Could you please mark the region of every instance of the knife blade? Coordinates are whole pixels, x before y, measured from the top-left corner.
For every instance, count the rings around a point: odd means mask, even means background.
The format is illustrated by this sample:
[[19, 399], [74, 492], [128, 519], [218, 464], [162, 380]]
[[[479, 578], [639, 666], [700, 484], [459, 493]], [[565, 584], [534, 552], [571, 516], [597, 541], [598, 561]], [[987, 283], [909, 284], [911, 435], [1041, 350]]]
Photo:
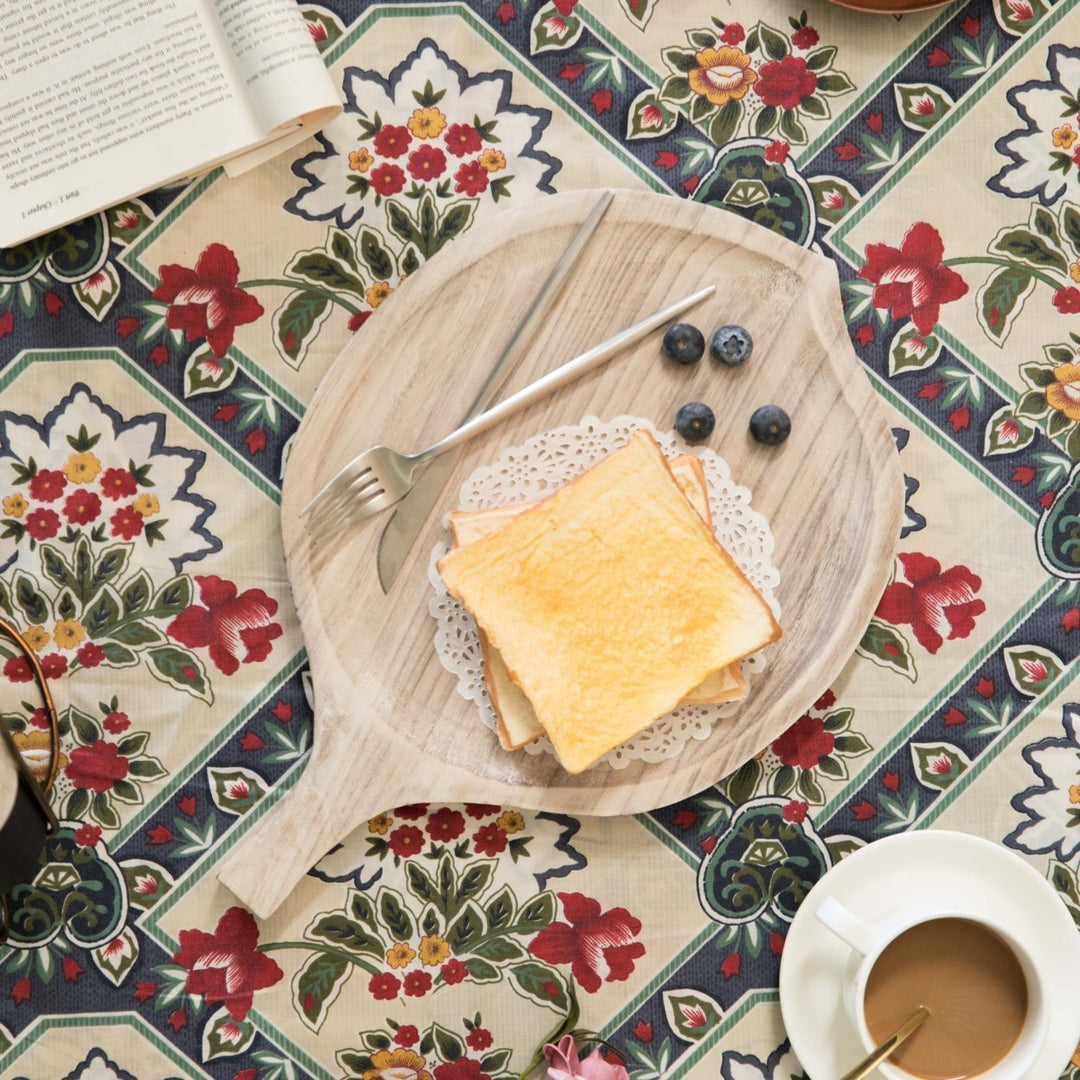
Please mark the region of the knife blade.
[[[578, 228], [521, 320], [461, 422], [467, 422], [485, 409], [503, 384], [557, 298], [563, 286], [577, 264], [614, 198], [613, 191], [604, 191]], [[388, 593], [457, 461], [460, 449], [442, 455], [430, 464], [395, 510], [380, 536], [377, 552], [377, 572], [384, 594]]]

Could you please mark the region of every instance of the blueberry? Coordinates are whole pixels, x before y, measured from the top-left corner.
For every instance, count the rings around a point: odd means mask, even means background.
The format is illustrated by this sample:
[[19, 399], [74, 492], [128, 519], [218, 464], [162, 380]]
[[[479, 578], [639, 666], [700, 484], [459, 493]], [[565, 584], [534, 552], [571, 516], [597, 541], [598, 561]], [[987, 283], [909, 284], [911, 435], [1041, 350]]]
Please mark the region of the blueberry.
[[704, 354], [705, 344], [704, 335], [697, 327], [687, 323], [679, 323], [672, 326], [665, 332], [662, 343], [662, 350], [665, 356], [678, 363], [688, 365], [700, 360]]
[[678, 410], [675, 420], [675, 429], [686, 441], [699, 441], [708, 437], [714, 429], [715, 423], [715, 417], [711, 408], [703, 403], [693, 402], [683, 406]]
[[711, 341], [711, 354], [714, 359], [729, 366], [737, 366], [742, 364], [750, 357], [753, 347], [752, 337], [744, 328], [734, 325], [725, 325], [716, 330]]
[[791, 421], [787, 413], [777, 405], [767, 405], [759, 408], [752, 414], [749, 425], [750, 432], [754, 439], [761, 443], [768, 445], [778, 445], [787, 439], [791, 429]]

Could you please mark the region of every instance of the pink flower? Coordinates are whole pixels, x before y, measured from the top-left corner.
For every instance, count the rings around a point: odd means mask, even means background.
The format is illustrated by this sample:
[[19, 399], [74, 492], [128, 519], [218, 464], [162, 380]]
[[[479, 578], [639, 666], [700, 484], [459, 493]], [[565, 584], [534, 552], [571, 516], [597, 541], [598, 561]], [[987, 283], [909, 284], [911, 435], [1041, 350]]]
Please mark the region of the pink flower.
[[272, 642], [283, 634], [281, 625], [271, 620], [279, 604], [260, 589], [250, 589], [239, 594], [234, 583], [212, 575], [195, 577], [204, 606], [192, 604], [166, 627], [168, 635], [190, 648], [209, 647], [210, 658], [221, 672], [229, 676], [236, 672], [241, 662], [250, 663], [265, 660], [271, 652]]
[[942, 265], [944, 251], [940, 235], [934, 227], [923, 221], [910, 226], [898, 249], [881, 243], [866, 246], [866, 263], [858, 272], [857, 276], [874, 284], [873, 301], [875, 307], [889, 309], [894, 319], [910, 316], [919, 334], [928, 335], [937, 323], [941, 304], [957, 300], [967, 293], [969, 287], [955, 271]]
[[937, 559], [918, 553], [898, 555], [907, 582], [894, 582], [887, 587], [877, 608], [876, 616], [894, 625], [911, 625], [917, 640], [932, 654], [937, 652], [945, 639], [966, 638], [975, 627], [975, 618], [986, 610], [985, 602], [974, 597], [981, 587], [981, 579], [964, 566], [958, 565], [943, 572]]
[[236, 326], [256, 321], [263, 313], [262, 305], [251, 295], [238, 287], [239, 266], [235, 256], [224, 244], [214, 243], [207, 246], [199, 256], [193, 269], [174, 264], [160, 266], [161, 284], [153, 291], [152, 296], [169, 304], [165, 322], [169, 328], [182, 330], [189, 342], [205, 338], [210, 349], [217, 356], [223, 356], [232, 343]]
[[580, 893], [558, 893], [568, 922], [553, 922], [538, 933], [529, 946], [530, 953], [542, 960], [554, 964], [570, 963], [573, 977], [589, 994], [599, 990], [603, 981], [613, 982], [626, 980], [634, 969], [634, 961], [645, 954], [645, 946], [636, 939], [642, 924], [624, 908], [614, 908], [602, 913], [599, 902]]
[[283, 972], [273, 959], [257, 950], [258, 928], [252, 915], [242, 907], [232, 907], [222, 915], [213, 935], [197, 929], [179, 931], [180, 948], [173, 958], [174, 962], [189, 969], [185, 987], [188, 993], [202, 995], [207, 1003], [223, 1002], [233, 1020], [239, 1022], [246, 1018], [255, 991], [272, 986], [282, 978]]
[[595, 1050], [583, 1060], [579, 1059], [577, 1048], [572, 1034], [567, 1034], [556, 1044], [544, 1044], [543, 1053], [548, 1063], [547, 1074], [548, 1080], [628, 1080], [627, 1071], [623, 1065], [608, 1062], [599, 1050]]

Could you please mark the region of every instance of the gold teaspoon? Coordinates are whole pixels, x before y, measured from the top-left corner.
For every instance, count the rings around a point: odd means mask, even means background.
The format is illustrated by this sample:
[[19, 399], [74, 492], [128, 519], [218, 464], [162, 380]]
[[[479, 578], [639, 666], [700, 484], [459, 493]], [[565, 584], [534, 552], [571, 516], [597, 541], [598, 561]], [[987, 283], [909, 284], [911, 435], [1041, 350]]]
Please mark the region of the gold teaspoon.
[[856, 1066], [844, 1075], [840, 1080], [860, 1080], [892, 1053], [929, 1017], [929, 1011], [924, 1007], [920, 1007], [918, 1011]]

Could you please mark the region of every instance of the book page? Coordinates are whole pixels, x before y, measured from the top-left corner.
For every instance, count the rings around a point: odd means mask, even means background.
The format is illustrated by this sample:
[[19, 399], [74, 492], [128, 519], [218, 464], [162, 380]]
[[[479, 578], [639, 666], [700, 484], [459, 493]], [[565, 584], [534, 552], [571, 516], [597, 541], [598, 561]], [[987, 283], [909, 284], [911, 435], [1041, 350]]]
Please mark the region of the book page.
[[38, 0], [32, 5], [0, 5], [0, 244], [10, 245], [175, 178], [190, 175], [264, 138], [267, 133], [249, 100], [245, 84], [232, 61], [214, 17], [196, 0], [98, 0], [88, 5], [65, 0]]

